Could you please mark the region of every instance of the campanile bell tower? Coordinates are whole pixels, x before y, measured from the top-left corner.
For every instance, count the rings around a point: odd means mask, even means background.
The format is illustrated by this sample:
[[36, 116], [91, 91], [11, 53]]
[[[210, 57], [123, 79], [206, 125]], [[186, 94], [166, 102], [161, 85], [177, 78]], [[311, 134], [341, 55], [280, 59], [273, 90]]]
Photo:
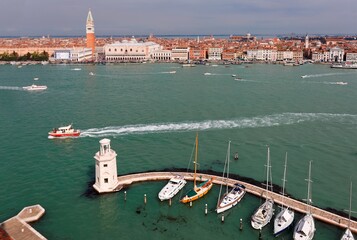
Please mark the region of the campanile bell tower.
[[92, 58], [94, 61], [95, 47], [95, 39], [94, 26], [94, 22], [90, 8], [89, 10], [86, 23], [86, 32], [87, 48], [91, 48], [92, 50]]

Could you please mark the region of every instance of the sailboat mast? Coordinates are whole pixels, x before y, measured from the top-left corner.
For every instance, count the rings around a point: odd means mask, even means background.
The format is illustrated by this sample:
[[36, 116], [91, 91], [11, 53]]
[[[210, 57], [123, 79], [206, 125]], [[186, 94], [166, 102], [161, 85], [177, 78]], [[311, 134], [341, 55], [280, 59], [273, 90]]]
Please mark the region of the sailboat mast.
[[309, 164], [309, 170], [308, 181], [307, 179], [308, 183], [308, 192], [307, 197], [308, 209], [309, 214], [311, 210], [311, 206], [310, 206], [312, 202], [311, 199], [311, 185], [310, 187], [311, 183], [311, 167], [312, 161], [310, 161]]
[[229, 143], [227, 153], [227, 160], [226, 158], [227, 162], [227, 170], [226, 177], [227, 175], [226, 180], [226, 193], [228, 193], [228, 186], [229, 170], [230, 154], [230, 145], [231, 141], [229, 141]]
[[268, 145], [267, 154], [267, 167], [266, 178], [267, 176], [266, 183], [266, 191], [268, 191], [269, 185], [269, 174], [270, 158], [270, 149]]
[[195, 155], [194, 168], [194, 187], [196, 187], [196, 173], [197, 169], [198, 153], [198, 132], [196, 135], [195, 151]]
[[350, 193], [349, 208], [349, 219], [348, 228], [350, 228], [351, 211], [352, 199], [352, 180], [350, 183]]
[[283, 182], [282, 197], [282, 207], [284, 204], [285, 190], [286, 176], [287, 160], [287, 151], [286, 153], [285, 160], [284, 169], [283, 180], [282, 178]]

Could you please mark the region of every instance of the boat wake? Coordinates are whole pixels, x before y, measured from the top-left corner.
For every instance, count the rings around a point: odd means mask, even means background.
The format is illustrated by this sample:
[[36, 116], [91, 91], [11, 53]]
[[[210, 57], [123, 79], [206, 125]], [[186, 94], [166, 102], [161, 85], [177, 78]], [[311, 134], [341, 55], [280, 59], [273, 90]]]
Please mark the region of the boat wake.
[[304, 75], [300, 77], [303, 78], [315, 78], [322, 77], [331, 76], [340, 75], [344, 75], [347, 73], [327, 73], [325, 74], [320, 74]]
[[277, 114], [247, 118], [241, 118], [233, 120], [209, 120], [198, 122], [165, 123], [128, 125], [120, 126], [112, 126], [101, 128], [93, 128], [85, 130], [81, 130], [81, 134], [80, 137], [107, 137], [111, 136], [113, 137], [127, 135], [147, 134], [173, 132], [182, 132], [211, 130], [222, 129], [247, 128], [253, 128], [272, 127], [284, 125], [291, 125], [306, 122], [320, 121], [321, 122], [333, 122], [357, 124], [357, 115], [341, 114], [317, 113], [283, 113], [281, 114]]
[[22, 87], [7, 86], [0, 86], [0, 90], [18, 90], [22, 91], [23, 90]]

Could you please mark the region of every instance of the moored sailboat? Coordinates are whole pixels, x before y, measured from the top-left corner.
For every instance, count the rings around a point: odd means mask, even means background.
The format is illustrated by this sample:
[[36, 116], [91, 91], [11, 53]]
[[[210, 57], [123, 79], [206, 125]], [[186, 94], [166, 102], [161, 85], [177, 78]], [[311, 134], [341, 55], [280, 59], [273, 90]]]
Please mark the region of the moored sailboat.
[[274, 235], [277, 236], [285, 230], [293, 223], [294, 217], [294, 211], [287, 206], [284, 206], [283, 202], [285, 194], [286, 171], [287, 165], [287, 153], [286, 153], [284, 169], [283, 185], [282, 196], [282, 203], [281, 210], [277, 215], [274, 221]]
[[[225, 194], [221, 197], [221, 194], [223, 185], [221, 185], [220, 192], [217, 205], [216, 211], [217, 213], [221, 213], [237, 205], [238, 202], [242, 199], [246, 192], [245, 188], [246, 187], [242, 185], [237, 183], [234, 184], [234, 188], [229, 191], [227, 190], [229, 189], [228, 185], [229, 171], [230, 151], [230, 144], [231, 142], [229, 140], [228, 146], [225, 164], [223, 174], [223, 178], [226, 183], [226, 190]], [[224, 176], [226, 173], [226, 177]]]
[[352, 197], [352, 182], [351, 180], [350, 187], [350, 192], [349, 213], [349, 220], [348, 227], [345, 231], [342, 237], [341, 236], [341, 240], [353, 240], [355, 239], [350, 229], [350, 223], [351, 213]]
[[198, 134], [196, 135], [195, 148], [195, 152], [194, 171], [194, 184], [193, 189], [192, 189], [188, 192], [186, 194], [180, 201], [183, 203], [186, 203], [194, 201], [202, 197], [207, 194], [212, 187], [213, 185], [213, 179], [209, 179], [204, 181], [197, 185], [196, 182], [197, 169], [198, 155]]
[[251, 218], [251, 224], [254, 229], [260, 229], [267, 225], [270, 221], [274, 213], [274, 201], [268, 196], [269, 190], [270, 192], [272, 188], [273, 187], [269, 183], [269, 175], [271, 179], [270, 151], [269, 146], [268, 148], [267, 165], [267, 169], [266, 176], [267, 174], [266, 187], [266, 200], [254, 213]]
[[296, 240], [309, 240], [313, 239], [315, 231], [315, 224], [314, 219], [311, 213], [311, 202], [312, 204], [311, 197], [311, 187], [310, 185], [312, 181], [311, 180], [311, 162], [310, 160], [309, 167], [309, 176], [307, 182], [308, 180], [308, 192], [306, 202], [307, 200], [308, 209], [306, 215], [296, 224], [293, 235], [293, 239]]

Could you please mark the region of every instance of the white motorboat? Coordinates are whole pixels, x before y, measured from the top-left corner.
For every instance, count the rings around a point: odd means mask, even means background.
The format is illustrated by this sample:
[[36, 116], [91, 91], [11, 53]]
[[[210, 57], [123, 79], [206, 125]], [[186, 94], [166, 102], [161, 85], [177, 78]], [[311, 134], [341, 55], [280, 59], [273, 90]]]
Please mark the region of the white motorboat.
[[307, 75], [302, 75], [301, 78], [307, 78], [309, 76]]
[[183, 176], [181, 176], [177, 175], [169, 180], [169, 181], [161, 190], [158, 195], [159, 199], [162, 201], [170, 199], [176, 195], [186, 184], [187, 183]]
[[341, 85], [347, 85], [349, 83], [345, 82], [337, 82], [334, 84]]
[[90, 76], [94, 76], [95, 74], [92, 72], [89, 73]]
[[33, 91], [46, 90], [47, 88], [48, 87], [44, 85], [40, 86], [42, 85], [38, 85], [32, 84], [31, 86], [27, 86], [23, 87], [23, 89], [29, 91]]
[[[264, 203], [255, 211], [251, 218], [251, 224], [253, 228], [258, 230], [262, 228], [267, 225], [270, 221], [274, 213], [274, 201], [270, 198], [269, 198], [268, 194], [272, 189], [271, 182], [272, 184], [271, 175], [270, 154], [270, 150], [268, 146], [267, 166], [267, 170], [266, 175], [267, 175], [266, 186], [266, 199]], [[270, 179], [270, 183], [269, 185], [269, 181]]]
[[311, 162], [310, 160], [309, 167], [309, 177], [307, 181], [308, 181], [308, 192], [306, 202], [307, 200], [308, 209], [306, 214], [296, 225], [294, 229], [293, 238], [295, 240], [312, 240], [314, 236], [315, 230], [316, 232], [314, 219], [311, 213], [311, 186], [310, 188], [311, 180]]
[[207, 72], [202, 75], [204, 75], [209, 76], [207, 75], [212, 75], [212, 73]]
[[234, 188], [229, 191], [228, 192], [229, 187], [228, 186], [227, 181], [229, 177], [229, 171], [230, 151], [230, 142], [229, 140], [226, 158], [225, 165], [224, 164], [223, 178], [226, 183], [226, 191], [221, 198], [222, 189], [224, 184], [221, 184], [220, 192], [217, 205], [216, 211], [217, 213], [221, 213], [237, 205], [238, 202], [242, 199], [246, 192], [245, 188], [246, 187], [242, 185], [237, 183], [234, 184]]
[[286, 174], [287, 162], [287, 152], [285, 157], [284, 174], [283, 180], [282, 199], [282, 203], [281, 210], [277, 215], [274, 221], [274, 235], [277, 236], [285, 230], [293, 223], [294, 217], [294, 211], [289, 208], [288, 206], [284, 206], [283, 201], [284, 201], [285, 191]]

